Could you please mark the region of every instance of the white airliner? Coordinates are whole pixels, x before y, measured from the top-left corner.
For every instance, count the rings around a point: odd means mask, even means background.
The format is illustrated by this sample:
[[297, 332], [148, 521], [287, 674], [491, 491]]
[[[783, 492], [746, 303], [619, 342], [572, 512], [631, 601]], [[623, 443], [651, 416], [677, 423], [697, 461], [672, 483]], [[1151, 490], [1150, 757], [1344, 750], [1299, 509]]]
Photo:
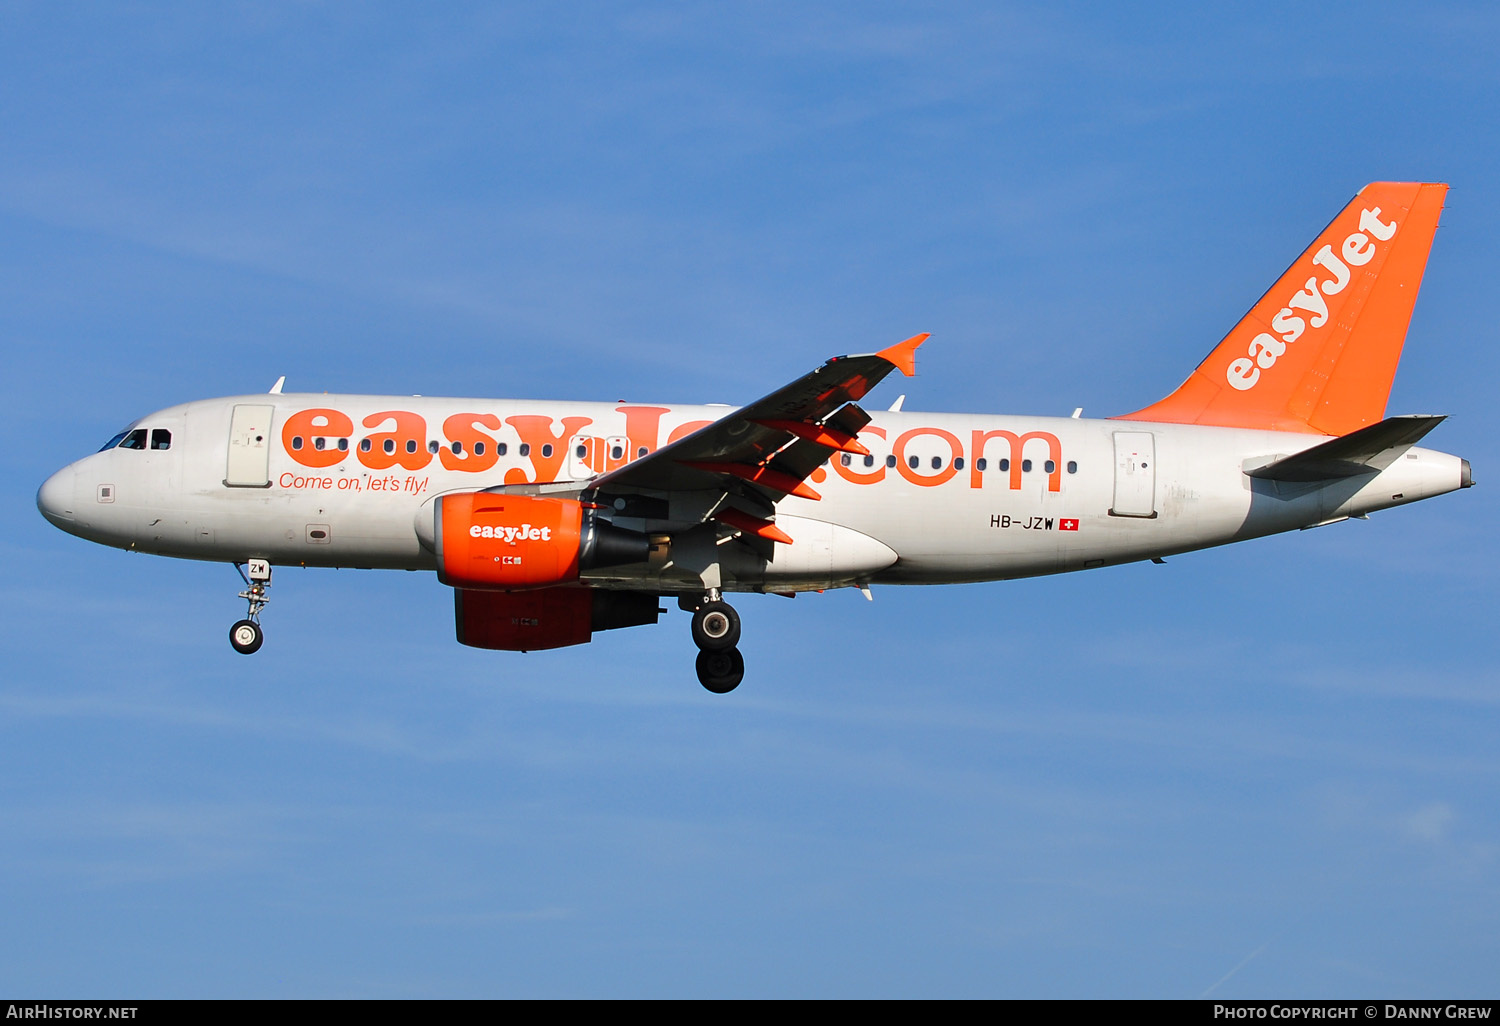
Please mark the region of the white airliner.
[[722, 595], [731, 592], [793, 593], [843, 587], [984, 581], [1066, 572], [1147, 559], [1338, 521], [1472, 485], [1468, 461], [1414, 445], [1444, 418], [1385, 415], [1385, 407], [1447, 188], [1441, 184], [1375, 183], [1360, 192], [1174, 393], [1139, 412], [1103, 420], [902, 412], [868, 412], [857, 403], [893, 369], [911, 375], [922, 334], [871, 355], [842, 356], [743, 408], [282, 393], [280, 381], [269, 393], [190, 402], [141, 417], [93, 454], [52, 475], [38, 491], [38, 508], [59, 529], [102, 544], [175, 557], [233, 562], [245, 579], [248, 614], [229, 631], [235, 650], [253, 654], [264, 640], [259, 622], [273, 565], [433, 570], [454, 591], [457, 638], [463, 645], [525, 652], [589, 642], [593, 632], [656, 622], [667, 594], [691, 612], [699, 679], [709, 691], [728, 692], [743, 679], [739, 617]]

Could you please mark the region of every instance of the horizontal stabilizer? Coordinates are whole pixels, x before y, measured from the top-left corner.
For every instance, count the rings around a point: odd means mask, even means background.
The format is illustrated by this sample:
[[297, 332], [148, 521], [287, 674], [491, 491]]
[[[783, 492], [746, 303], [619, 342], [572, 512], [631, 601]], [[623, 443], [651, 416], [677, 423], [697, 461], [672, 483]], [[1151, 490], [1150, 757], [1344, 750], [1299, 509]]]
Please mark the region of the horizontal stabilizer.
[[1277, 481], [1306, 482], [1344, 478], [1384, 470], [1446, 418], [1433, 415], [1407, 415], [1387, 418], [1377, 423], [1247, 472], [1250, 477]]

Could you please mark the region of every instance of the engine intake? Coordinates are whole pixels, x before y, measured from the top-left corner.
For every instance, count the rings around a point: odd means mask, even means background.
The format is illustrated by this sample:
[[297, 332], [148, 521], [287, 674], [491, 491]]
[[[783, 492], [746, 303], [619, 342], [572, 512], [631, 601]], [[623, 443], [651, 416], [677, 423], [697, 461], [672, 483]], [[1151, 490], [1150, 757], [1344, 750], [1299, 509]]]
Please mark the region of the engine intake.
[[650, 544], [646, 535], [616, 527], [577, 501], [483, 492], [443, 495], [434, 502], [433, 539], [440, 581], [453, 587], [484, 590], [513, 590], [546, 587], [578, 580], [582, 570], [647, 561]]

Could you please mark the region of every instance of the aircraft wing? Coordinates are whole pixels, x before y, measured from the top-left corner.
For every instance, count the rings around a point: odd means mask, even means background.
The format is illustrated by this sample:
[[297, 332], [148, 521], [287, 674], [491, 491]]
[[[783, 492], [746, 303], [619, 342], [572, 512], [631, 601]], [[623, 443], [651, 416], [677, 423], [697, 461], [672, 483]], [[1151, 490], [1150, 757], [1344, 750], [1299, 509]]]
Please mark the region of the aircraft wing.
[[[799, 379], [685, 437], [590, 482], [587, 491], [598, 498], [671, 492], [714, 490], [744, 498], [764, 516], [788, 493], [816, 500], [819, 496], [805, 480], [835, 452], [868, 453], [855, 437], [871, 418], [855, 403], [894, 369], [913, 376], [916, 349], [929, 337], [925, 332], [874, 354], [836, 357]], [[719, 519], [770, 538], [776, 535], [733, 523], [733, 513]]]

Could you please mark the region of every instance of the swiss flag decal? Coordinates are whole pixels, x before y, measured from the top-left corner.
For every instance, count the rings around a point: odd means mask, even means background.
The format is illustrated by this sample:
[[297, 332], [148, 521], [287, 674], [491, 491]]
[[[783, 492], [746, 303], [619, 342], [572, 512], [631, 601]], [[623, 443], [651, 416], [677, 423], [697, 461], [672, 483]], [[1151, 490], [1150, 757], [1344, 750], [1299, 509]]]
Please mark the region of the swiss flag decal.
[[1076, 519], [1059, 519], [1058, 529], [1061, 531], [1078, 531], [1080, 522]]

